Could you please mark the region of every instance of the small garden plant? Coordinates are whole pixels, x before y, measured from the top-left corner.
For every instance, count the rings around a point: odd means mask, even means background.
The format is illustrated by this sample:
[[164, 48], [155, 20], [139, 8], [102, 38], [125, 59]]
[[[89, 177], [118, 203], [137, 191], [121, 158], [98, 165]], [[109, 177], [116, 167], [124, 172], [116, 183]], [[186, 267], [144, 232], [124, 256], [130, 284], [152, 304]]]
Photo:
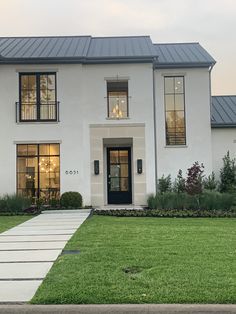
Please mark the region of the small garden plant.
[[186, 178], [184, 178], [182, 170], [178, 171], [177, 177], [172, 184], [170, 175], [166, 176], [163, 175], [158, 181], [159, 192], [155, 195], [148, 196], [148, 206], [150, 209], [161, 210], [170, 210], [174, 211], [178, 210], [182, 210], [195, 211], [211, 211], [208, 216], [211, 216], [213, 211], [218, 211], [213, 216], [218, 216], [220, 211], [227, 212], [231, 211], [235, 202], [236, 180], [236, 166], [235, 159], [230, 158], [229, 152], [223, 157], [223, 166], [220, 172], [220, 182], [217, 181], [213, 171], [207, 178], [204, 173], [204, 165], [196, 162], [189, 168], [187, 169]]

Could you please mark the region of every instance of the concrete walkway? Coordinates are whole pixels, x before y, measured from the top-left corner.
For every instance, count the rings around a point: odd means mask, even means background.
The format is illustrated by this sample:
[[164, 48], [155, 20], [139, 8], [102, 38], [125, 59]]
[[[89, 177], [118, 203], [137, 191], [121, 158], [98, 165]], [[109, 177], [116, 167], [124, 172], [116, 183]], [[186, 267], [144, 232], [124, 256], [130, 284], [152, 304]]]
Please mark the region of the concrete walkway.
[[0, 234], [0, 302], [27, 302], [32, 298], [36, 291], [55, 261], [61, 253], [64, 246], [78, 228], [90, 214], [90, 210], [75, 210], [73, 211], [50, 211], [44, 212], [40, 215]]

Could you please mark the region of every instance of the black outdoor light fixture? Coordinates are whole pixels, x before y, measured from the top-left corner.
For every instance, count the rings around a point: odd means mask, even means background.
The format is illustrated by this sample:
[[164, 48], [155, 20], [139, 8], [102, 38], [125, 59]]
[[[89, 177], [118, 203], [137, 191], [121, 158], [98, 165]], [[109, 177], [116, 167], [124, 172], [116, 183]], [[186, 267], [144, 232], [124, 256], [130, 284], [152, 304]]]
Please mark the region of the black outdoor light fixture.
[[142, 159], [137, 159], [137, 172], [138, 174], [142, 174]]
[[95, 175], [99, 175], [99, 160], [94, 160], [94, 173]]

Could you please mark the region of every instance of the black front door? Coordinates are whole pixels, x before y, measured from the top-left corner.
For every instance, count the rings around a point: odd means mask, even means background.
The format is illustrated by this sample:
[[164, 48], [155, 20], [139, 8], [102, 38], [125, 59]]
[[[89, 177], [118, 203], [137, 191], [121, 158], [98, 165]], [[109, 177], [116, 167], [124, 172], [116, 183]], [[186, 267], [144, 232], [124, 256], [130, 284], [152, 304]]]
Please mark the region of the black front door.
[[124, 147], [117, 147], [115, 148], [107, 148], [107, 178], [108, 200], [108, 204], [132, 204], [132, 195], [131, 172], [131, 148]]

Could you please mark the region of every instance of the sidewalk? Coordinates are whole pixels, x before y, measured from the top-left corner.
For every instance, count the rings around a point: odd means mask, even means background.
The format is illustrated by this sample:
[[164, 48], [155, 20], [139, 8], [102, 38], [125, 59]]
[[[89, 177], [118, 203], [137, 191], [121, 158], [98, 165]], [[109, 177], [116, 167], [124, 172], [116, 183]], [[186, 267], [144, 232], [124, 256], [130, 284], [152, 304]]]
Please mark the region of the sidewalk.
[[44, 212], [40, 215], [0, 234], [0, 302], [28, 302], [33, 296], [55, 261], [61, 253], [67, 242], [78, 228], [90, 214], [90, 210], [76, 210], [72, 211], [52, 211]]

